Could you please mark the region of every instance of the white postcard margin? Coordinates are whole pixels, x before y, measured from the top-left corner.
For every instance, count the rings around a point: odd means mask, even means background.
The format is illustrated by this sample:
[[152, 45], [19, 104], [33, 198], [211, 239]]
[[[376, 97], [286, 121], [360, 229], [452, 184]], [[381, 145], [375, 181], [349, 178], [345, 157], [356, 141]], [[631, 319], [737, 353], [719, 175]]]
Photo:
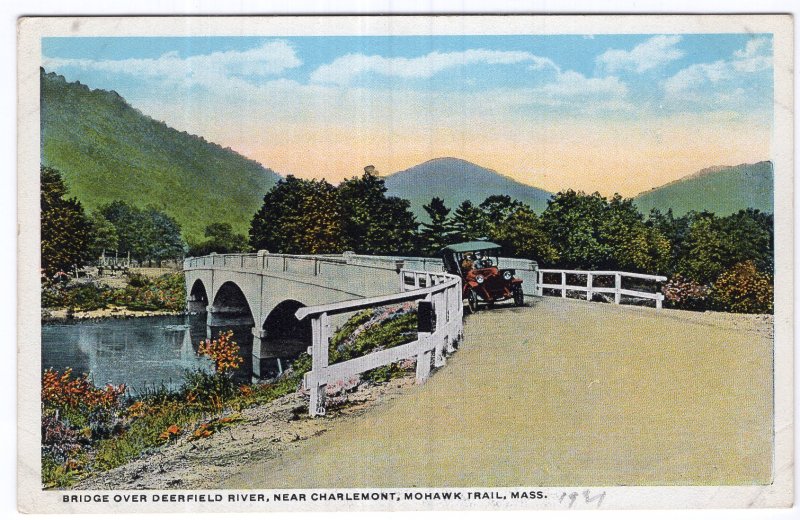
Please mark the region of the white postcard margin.
[[[774, 409], [775, 443], [774, 482], [768, 486], [680, 486], [591, 488], [592, 495], [606, 493], [602, 509], [631, 509], [787, 507], [793, 504], [793, 405], [793, 267], [793, 141], [793, 23], [790, 15], [696, 15], [556, 16], [502, 15], [490, 16], [426, 15], [422, 16], [198, 17], [128, 17], [22, 18], [18, 25], [18, 332], [18, 508], [31, 513], [229, 512], [349, 510], [565, 509], [569, 504], [557, 499], [563, 494], [582, 493], [587, 488], [540, 488], [550, 497], [542, 501], [445, 501], [374, 502], [232, 503], [223, 499], [238, 490], [147, 491], [91, 492], [85, 494], [101, 496], [101, 502], [64, 503], [62, 491], [42, 491], [40, 471], [40, 353], [39, 232], [39, 67], [41, 63], [41, 38], [49, 36], [129, 36], [266, 35], [270, 36], [335, 35], [608, 34], [772, 32], [773, 36], [775, 86], [773, 156], [775, 171], [775, 292]], [[152, 502], [153, 495], [224, 496], [221, 502]], [[148, 502], [133, 504], [127, 501], [134, 495], [148, 495]], [[577, 501], [574, 507], [596, 509], [596, 503]], [[414, 488], [413, 493], [443, 491]], [[404, 490], [364, 490], [374, 492]]]

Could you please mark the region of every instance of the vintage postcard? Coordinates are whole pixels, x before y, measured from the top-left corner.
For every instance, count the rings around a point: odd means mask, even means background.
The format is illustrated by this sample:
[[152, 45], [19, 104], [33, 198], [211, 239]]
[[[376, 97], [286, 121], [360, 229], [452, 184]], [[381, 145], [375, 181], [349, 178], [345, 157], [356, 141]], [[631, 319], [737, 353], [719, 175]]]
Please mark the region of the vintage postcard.
[[23, 18], [19, 20], [19, 415], [18, 504], [22, 512], [202, 512], [239, 511], [700, 508], [789, 507], [793, 502], [793, 22], [790, 15], [582, 16], [442, 16]]

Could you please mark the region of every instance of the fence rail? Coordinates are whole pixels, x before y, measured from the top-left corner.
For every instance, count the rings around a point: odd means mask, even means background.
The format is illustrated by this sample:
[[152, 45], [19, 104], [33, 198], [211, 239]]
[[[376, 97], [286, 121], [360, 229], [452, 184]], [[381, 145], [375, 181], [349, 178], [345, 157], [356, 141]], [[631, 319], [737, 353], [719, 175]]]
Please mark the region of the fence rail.
[[[301, 308], [295, 313], [296, 319], [310, 318], [312, 326], [312, 345], [308, 348], [312, 358], [312, 370], [304, 375], [303, 386], [310, 391], [309, 413], [312, 417], [325, 414], [325, 400], [327, 386], [350, 378], [369, 370], [405, 359], [416, 358], [416, 380], [419, 385], [429, 378], [432, 360], [435, 367], [445, 366], [446, 355], [453, 352], [463, 333], [463, 308], [460, 278], [449, 274], [407, 270], [399, 272], [401, 293]], [[329, 344], [332, 333], [331, 316], [349, 312], [409, 301], [420, 302], [418, 309], [419, 322], [417, 340], [402, 345], [331, 365], [329, 361]], [[426, 323], [425, 316], [433, 318]]]
[[[628, 296], [654, 300], [657, 309], [661, 309], [664, 297], [663, 293], [656, 292], [646, 292], [622, 288], [622, 278], [642, 279], [657, 282], [664, 282], [668, 278], [664, 276], [616, 271], [594, 271], [547, 269], [539, 269], [537, 289], [539, 296], [543, 296], [544, 290], [549, 289], [560, 291], [562, 299], [567, 297], [567, 291], [586, 292], [586, 301], [591, 301], [595, 293], [614, 294], [614, 304], [621, 304], [621, 296]], [[594, 277], [609, 277], [614, 276], [614, 287], [599, 287], [594, 285]], [[567, 285], [567, 278], [568, 274], [586, 276], [586, 285]], [[561, 284], [544, 284], [544, 277], [548, 274], [561, 274]]]

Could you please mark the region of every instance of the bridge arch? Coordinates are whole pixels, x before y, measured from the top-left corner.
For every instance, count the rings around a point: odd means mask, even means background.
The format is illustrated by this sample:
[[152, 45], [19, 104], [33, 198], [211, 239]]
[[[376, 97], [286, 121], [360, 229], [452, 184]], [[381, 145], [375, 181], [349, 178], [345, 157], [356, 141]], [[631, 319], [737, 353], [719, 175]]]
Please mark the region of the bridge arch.
[[311, 323], [309, 319], [299, 320], [295, 317], [296, 311], [306, 305], [296, 300], [289, 299], [283, 301], [273, 308], [266, 318], [262, 326], [267, 340], [278, 340], [295, 339], [303, 342], [304, 345], [310, 345], [311, 337]]
[[255, 325], [254, 316], [247, 298], [242, 290], [235, 282], [227, 281], [221, 285], [217, 291], [212, 304], [210, 308], [209, 325], [245, 325], [251, 326]]
[[191, 287], [189, 293], [187, 300], [187, 308], [189, 312], [196, 313], [205, 312], [207, 307], [209, 304], [208, 292], [202, 280], [198, 278]]

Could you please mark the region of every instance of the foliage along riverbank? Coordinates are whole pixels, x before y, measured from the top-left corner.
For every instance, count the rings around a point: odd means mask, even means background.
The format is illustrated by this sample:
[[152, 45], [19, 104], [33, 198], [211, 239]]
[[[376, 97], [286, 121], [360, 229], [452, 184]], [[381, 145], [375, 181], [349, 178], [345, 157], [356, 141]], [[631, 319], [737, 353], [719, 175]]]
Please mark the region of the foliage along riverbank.
[[150, 277], [133, 272], [127, 275], [125, 287], [115, 288], [100, 281], [74, 281], [63, 283], [43, 280], [41, 289], [43, 321], [66, 319], [84, 319], [114, 317], [129, 317], [165, 314], [180, 314], [184, 312], [186, 305], [183, 273], [176, 272], [156, 277]]
[[[198, 346], [198, 353], [212, 360], [215, 368], [210, 373], [203, 370], [187, 371], [184, 382], [179, 390], [153, 389], [135, 399], [130, 396], [125, 385], [96, 388], [87, 374], [75, 375], [68, 369], [62, 373], [47, 369], [42, 376], [42, 482], [43, 488], [70, 488], [80, 481], [120, 466], [145, 455], [156, 453], [165, 446], [178, 441], [191, 442], [212, 436], [241, 421], [243, 409], [267, 404], [280, 397], [295, 393], [302, 394], [301, 383], [303, 374], [310, 369], [310, 356], [304, 353], [278, 378], [270, 382], [238, 385], [231, 375], [244, 362], [231, 331], [226, 331], [213, 340], [205, 340]], [[334, 333], [330, 346], [330, 360], [342, 361], [414, 340], [417, 320], [415, 309], [408, 305], [372, 309], [356, 314]], [[363, 383], [380, 383], [407, 374], [414, 366], [414, 362], [399, 362], [367, 372], [360, 377], [327, 387], [333, 407], [337, 400]], [[306, 413], [302, 406], [293, 412], [296, 417]]]

